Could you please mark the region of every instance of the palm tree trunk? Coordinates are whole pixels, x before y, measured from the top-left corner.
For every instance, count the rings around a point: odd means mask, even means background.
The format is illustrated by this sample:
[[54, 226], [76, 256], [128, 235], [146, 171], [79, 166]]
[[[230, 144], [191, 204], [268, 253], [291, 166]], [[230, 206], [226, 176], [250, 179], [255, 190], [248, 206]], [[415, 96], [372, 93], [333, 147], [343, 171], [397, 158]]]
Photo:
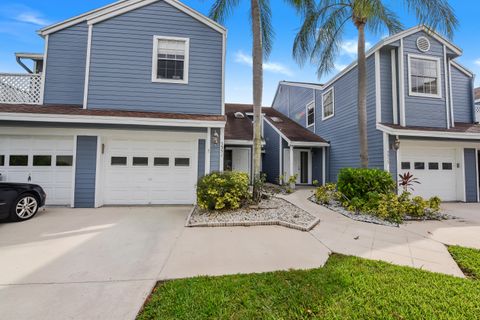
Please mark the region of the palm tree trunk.
[[369, 159], [368, 158], [368, 149], [367, 126], [366, 94], [366, 66], [365, 43], [365, 30], [364, 32], [365, 23], [361, 22], [356, 24], [358, 29], [358, 91], [358, 119], [360, 151], [360, 162], [362, 168], [367, 168]]
[[[260, 23], [260, 13], [258, 0], [251, 0], [252, 33], [253, 35], [253, 81], [253, 99], [254, 121], [254, 146], [253, 150], [254, 158], [253, 165], [254, 181], [257, 182], [260, 178], [261, 148], [261, 110], [263, 86], [263, 60], [262, 39]], [[261, 195], [256, 182], [254, 184], [253, 196], [255, 201], [258, 201]]]

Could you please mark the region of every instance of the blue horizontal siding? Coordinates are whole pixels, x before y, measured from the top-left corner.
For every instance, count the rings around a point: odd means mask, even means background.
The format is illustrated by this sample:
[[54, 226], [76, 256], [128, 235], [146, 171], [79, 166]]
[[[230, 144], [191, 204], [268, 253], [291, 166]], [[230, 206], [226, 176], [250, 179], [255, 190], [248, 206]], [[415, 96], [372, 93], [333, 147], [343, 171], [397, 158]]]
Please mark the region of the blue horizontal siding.
[[454, 121], [459, 122], [472, 123], [474, 115], [474, 109], [472, 93], [473, 92], [472, 83], [472, 78], [471, 78], [453, 66], [451, 66], [451, 73], [452, 95], [452, 99], [454, 115]]
[[477, 178], [477, 160], [476, 149], [472, 149], [464, 149], [465, 173], [465, 180], [466, 202], [477, 202], [478, 183]]
[[74, 203], [75, 208], [93, 208], [95, 205], [95, 191], [96, 173], [97, 151], [97, 136], [78, 136], [77, 138], [75, 166], [75, 180]]

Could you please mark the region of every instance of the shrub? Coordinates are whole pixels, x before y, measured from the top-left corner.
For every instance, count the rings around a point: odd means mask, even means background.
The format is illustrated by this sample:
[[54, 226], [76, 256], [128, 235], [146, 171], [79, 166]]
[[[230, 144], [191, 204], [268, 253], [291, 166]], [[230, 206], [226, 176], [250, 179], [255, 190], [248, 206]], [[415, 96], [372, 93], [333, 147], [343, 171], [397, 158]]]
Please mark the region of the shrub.
[[355, 168], [344, 168], [339, 173], [337, 186], [339, 191], [346, 197], [349, 199], [358, 198], [364, 200], [368, 200], [368, 193], [373, 192], [379, 194], [387, 194], [395, 191], [396, 185], [391, 175], [385, 171], [377, 169]]
[[330, 204], [332, 200], [337, 200], [339, 199], [339, 195], [336, 191], [336, 184], [332, 183], [328, 183], [323, 186], [320, 186], [316, 188], [315, 195], [316, 201], [322, 204]]
[[249, 188], [249, 178], [248, 174], [241, 172], [226, 172], [220, 173], [214, 172], [203, 177], [198, 181], [197, 188], [197, 202], [200, 208], [205, 209], [213, 210], [232, 209], [236, 209], [243, 205], [250, 197]]

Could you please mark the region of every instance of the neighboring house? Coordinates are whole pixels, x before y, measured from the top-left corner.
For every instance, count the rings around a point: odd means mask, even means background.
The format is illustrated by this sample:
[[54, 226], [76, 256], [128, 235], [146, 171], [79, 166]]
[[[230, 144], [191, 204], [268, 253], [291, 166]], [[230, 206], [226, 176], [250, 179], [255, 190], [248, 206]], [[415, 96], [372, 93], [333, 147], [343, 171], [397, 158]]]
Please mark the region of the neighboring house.
[[[325, 140], [300, 125], [283, 114], [272, 108], [264, 107], [262, 111], [263, 120], [262, 127], [262, 166], [269, 182], [278, 183], [281, 175], [292, 170], [297, 176], [297, 184], [311, 184], [315, 179], [322, 184], [325, 174], [324, 149], [330, 145]], [[225, 142], [224, 165], [225, 170], [232, 170], [248, 172], [252, 176], [253, 116], [253, 105], [225, 104], [227, 120], [225, 131]], [[285, 156], [278, 156], [283, 152]]]
[[195, 202], [195, 185], [198, 177], [212, 171], [222, 170], [223, 158], [221, 147], [225, 123], [224, 108], [224, 66], [226, 29], [176, 0], [152, 1], [148, 0], [136, 1], [126, 0], [117, 2], [45, 28], [38, 32], [45, 40], [44, 54], [18, 54], [17, 59], [35, 59], [35, 69], [24, 75], [0, 74], [0, 180], [39, 183], [47, 192], [47, 204], [80, 207], [96, 207], [105, 205], [156, 204], [189, 204]]
[[[454, 60], [463, 53], [460, 49], [436, 33], [429, 33], [424, 27], [415, 27], [384, 39], [367, 52], [367, 111], [369, 154], [369, 166], [390, 171], [393, 177], [408, 171], [420, 180], [421, 184], [414, 186], [415, 193], [426, 197], [437, 195], [446, 201], [479, 202], [479, 172], [480, 126], [475, 123], [477, 114], [475, 110], [473, 91], [473, 74]], [[326, 181], [336, 181], [340, 168], [359, 166], [359, 149], [357, 103], [357, 66], [355, 61], [325, 84], [313, 84], [282, 81], [278, 86], [272, 107], [329, 142], [326, 157]], [[285, 161], [287, 153], [279, 153], [280, 161]], [[288, 176], [293, 170], [283, 170]]]
[[475, 105], [476, 118], [476, 122], [480, 122], [480, 87], [474, 89]]

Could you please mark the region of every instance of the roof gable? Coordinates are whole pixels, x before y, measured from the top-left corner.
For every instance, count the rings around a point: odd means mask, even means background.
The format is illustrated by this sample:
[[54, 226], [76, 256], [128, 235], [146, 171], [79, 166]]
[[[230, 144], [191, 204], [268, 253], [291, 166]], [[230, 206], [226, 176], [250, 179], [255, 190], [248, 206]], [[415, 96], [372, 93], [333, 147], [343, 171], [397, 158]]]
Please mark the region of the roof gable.
[[108, 5], [85, 13], [80, 15], [46, 27], [38, 31], [39, 34], [43, 36], [53, 33], [79, 23], [86, 21], [91, 25], [136, 9], [159, 1], [163, 1], [182, 11], [220, 33], [226, 34], [226, 29], [221, 25], [177, 0], [121, 0]]

